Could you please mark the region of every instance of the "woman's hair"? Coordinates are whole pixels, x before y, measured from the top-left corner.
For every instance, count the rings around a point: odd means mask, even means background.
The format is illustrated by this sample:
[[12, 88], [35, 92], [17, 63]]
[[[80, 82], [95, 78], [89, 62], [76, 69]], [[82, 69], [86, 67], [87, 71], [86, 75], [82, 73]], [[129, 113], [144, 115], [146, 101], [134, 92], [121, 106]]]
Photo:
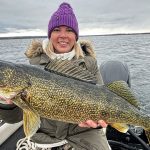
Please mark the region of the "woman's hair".
[[[78, 60], [78, 58], [83, 58], [84, 56], [83, 50], [82, 49], [79, 43], [75, 42], [75, 44], [73, 48], [75, 51], [75, 56]], [[47, 55], [51, 58], [52, 52], [54, 52], [54, 48], [52, 43], [50, 39], [49, 41], [46, 48], [45, 47], [44, 51], [46, 54]]]

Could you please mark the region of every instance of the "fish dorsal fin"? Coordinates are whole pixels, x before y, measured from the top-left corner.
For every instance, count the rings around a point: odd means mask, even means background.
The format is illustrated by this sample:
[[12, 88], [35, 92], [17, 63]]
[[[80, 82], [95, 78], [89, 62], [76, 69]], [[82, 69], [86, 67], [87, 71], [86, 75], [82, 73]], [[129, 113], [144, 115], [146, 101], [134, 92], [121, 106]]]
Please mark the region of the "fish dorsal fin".
[[123, 98], [131, 104], [136, 107], [139, 108], [139, 104], [140, 104], [136, 97], [135, 96], [135, 95], [132, 91], [128, 86], [128, 84], [124, 81], [115, 81], [111, 83], [106, 85], [108, 89], [115, 93], [116, 94]]
[[90, 72], [85, 68], [84, 68], [77, 63], [77, 61], [64, 60], [60, 59], [53, 59], [55, 60], [50, 60], [48, 64], [46, 65], [44, 69], [47, 71], [52, 72], [59, 74], [63, 76], [65, 76], [76, 79], [87, 82], [94, 84], [96, 84], [96, 77]]

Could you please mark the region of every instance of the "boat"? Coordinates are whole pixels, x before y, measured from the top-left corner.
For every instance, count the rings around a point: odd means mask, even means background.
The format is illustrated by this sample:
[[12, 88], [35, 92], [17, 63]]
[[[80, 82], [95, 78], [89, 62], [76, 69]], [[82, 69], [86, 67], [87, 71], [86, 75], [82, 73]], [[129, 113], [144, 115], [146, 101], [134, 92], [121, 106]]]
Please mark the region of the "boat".
[[115, 129], [110, 126], [107, 127], [107, 131], [106, 133], [108, 141], [112, 149], [113, 150], [150, 150], [150, 145], [148, 144], [148, 140], [145, 134], [145, 133], [144, 129], [138, 126], [130, 126], [129, 124], [129, 129], [127, 133], [123, 133], [119, 132]]
[[[130, 127], [129, 131], [126, 133], [121, 133], [119, 132], [115, 129], [110, 126], [107, 127], [107, 131], [106, 133], [108, 141], [112, 150], [150, 150], [150, 148], [148, 144], [148, 141], [146, 137], [145, 132], [141, 127], [137, 127], [131, 126]], [[0, 137], [1, 135], [0, 142], [0, 150], [16, 150], [16, 147], [19, 143], [21, 141], [26, 138], [25, 137], [24, 132], [23, 133], [22, 121], [18, 123], [12, 124], [5, 123], [5, 122], [1, 120], [0, 123]], [[63, 140], [61, 143], [52, 145], [52, 150], [56, 150], [56, 146], [63, 144]], [[25, 148], [24, 148], [23, 150], [30, 150]], [[26, 147], [25, 144], [24, 147]]]

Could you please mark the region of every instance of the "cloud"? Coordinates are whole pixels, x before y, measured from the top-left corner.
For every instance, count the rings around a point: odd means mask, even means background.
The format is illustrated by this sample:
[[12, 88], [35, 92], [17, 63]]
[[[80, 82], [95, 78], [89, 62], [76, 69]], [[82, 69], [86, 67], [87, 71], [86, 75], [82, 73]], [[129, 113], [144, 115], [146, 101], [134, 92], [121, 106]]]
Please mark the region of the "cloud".
[[[130, 29], [134, 28], [141, 31], [141, 28], [145, 28], [145, 31], [149, 30], [150, 22], [149, 20], [150, 16], [150, 0], [126, 0], [122, 1], [118, 0], [94, 0], [90, 1], [84, 0], [67, 0], [72, 6], [78, 19], [79, 25], [82, 29], [86, 28], [88, 29], [93, 28], [101, 30], [102, 29], [120, 28], [123, 27], [130, 28]], [[47, 25], [50, 17], [53, 12], [57, 9], [59, 5], [64, 0], [57, 0], [53, 1], [47, 0], [32, 0], [28, 1], [24, 0], [12, 0], [14, 1], [6, 0], [1, 0], [0, 11], [0, 32], [6, 31], [6, 28], [29, 29], [36, 29], [47, 30]]]

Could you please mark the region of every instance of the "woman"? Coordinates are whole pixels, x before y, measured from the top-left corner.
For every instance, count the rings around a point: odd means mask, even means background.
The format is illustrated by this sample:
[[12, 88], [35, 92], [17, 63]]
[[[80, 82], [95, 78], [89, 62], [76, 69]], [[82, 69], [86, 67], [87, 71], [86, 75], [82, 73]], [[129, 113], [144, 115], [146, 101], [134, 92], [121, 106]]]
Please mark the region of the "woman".
[[[58, 58], [63, 59], [67, 59], [73, 62], [74, 61], [79, 65], [91, 72], [95, 77], [96, 84], [102, 84], [102, 80], [97, 65], [95, 54], [89, 42], [77, 42], [79, 37], [78, 23], [76, 19], [75, 15], [71, 7], [68, 3], [62, 3], [59, 7], [57, 11], [52, 15], [48, 25], [48, 38], [42, 42], [37, 41], [33, 41], [25, 53], [29, 60], [30, 64], [34, 65], [38, 65], [44, 68], [47, 63], [52, 59]], [[108, 125], [103, 121], [101, 120], [97, 122], [90, 120], [83, 122], [78, 125], [70, 124], [58, 121], [54, 121], [42, 118], [41, 119], [41, 124], [40, 128], [35, 135], [31, 138], [33, 142], [43, 145], [43, 147], [47, 146], [51, 143], [56, 143], [61, 141], [65, 139], [70, 144], [66, 145], [67, 144], [63, 145], [63, 149], [71, 149], [72, 146], [76, 150], [108, 150], [110, 149], [105, 135], [100, 127], [101, 126], [105, 127]], [[10, 109], [4, 110], [5, 108], [0, 110], [2, 115], [2, 119], [7, 122], [14, 123], [22, 120], [22, 112], [15, 104], [9, 104]], [[56, 149], [61, 149], [62, 147]], [[7, 102], [11, 103], [11, 101]]]

